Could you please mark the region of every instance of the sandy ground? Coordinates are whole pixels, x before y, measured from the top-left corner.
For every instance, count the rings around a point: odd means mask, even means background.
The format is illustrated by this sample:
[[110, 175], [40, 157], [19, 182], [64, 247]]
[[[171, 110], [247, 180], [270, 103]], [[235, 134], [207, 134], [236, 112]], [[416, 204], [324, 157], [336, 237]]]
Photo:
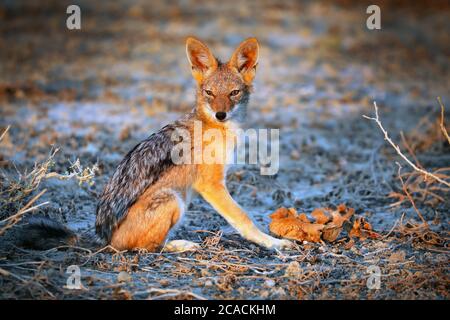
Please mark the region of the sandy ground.
[[[397, 226], [421, 221], [409, 200], [392, 207], [398, 199], [387, 197], [392, 192], [402, 192], [396, 161], [402, 162], [404, 172], [411, 171], [387, 144], [376, 124], [361, 116], [373, 114], [373, 101], [377, 101], [384, 126], [399, 144], [401, 131], [415, 144], [417, 158], [425, 169], [450, 167], [450, 147], [433, 127], [440, 114], [438, 95], [448, 107], [450, 38], [449, 10], [438, 6], [382, 6], [382, 31], [370, 31], [365, 28], [365, 6], [348, 5], [349, 1], [329, 2], [279, 3], [265, 0], [239, 5], [233, 1], [222, 1], [219, 5], [200, 0], [166, 4], [162, 1], [113, 1], [95, 5], [88, 1], [78, 1], [82, 11], [82, 30], [70, 31], [65, 28], [65, 3], [60, 1], [40, 5], [29, 2], [7, 1], [0, 5], [0, 127], [12, 126], [0, 146], [1, 172], [12, 179], [46, 159], [58, 147], [51, 172], [67, 173], [78, 158], [83, 167], [99, 166], [92, 185], [75, 180], [44, 179], [35, 193], [47, 189], [37, 203], [48, 202], [33, 213], [46, 215], [63, 222], [78, 232], [93, 230], [96, 199], [123, 155], [144, 137], [191, 109], [194, 104], [194, 82], [190, 75], [184, 44], [186, 36], [194, 35], [206, 42], [219, 57], [226, 59], [241, 40], [249, 36], [257, 36], [261, 45], [260, 61], [248, 116], [249, 128], [280, 128], [280, 171], [273, 177], [261, 176], [256, 165], [235, 166], [228, 171], [227, 184], [233, 196], [264, 230], [268, 230], [269, 214], [281, 206], [294, 207], [300, 212], [310, 213], [314, 208], [345, 204], [367, 219], [384, 237], [380, 240], [356, 241], [352, 247], [345, 239], [333, 244], [300, 243], [297, 250], [278, 253], [268, 251], [242, 240], [210, 206], [197, 197], [191, 204], [182, 224], [170, 237], [202, 242], [202, 250], [179, 254], [137, 252], [123, 253], [96, 252], [77, 247], [38, 251], [18, 249], [7, 235], [0, 245], [0, 268], [9, 274], [0, 273], [0, 297], [61, 299], [104, 298], [311, 299], [449, 299], [448, 229], [450, 206], [448, 191], [437, 191], [442, 200], [415, 202], [433, 232], [433, 240], [400, 231]], [[80, 265], [83, 290], [65, 289], [67, 266]], [[367, 288], [370, 266], [380, 267], [381, 289], [373, 290]], [[18, 210], [24, 202], [2, 206], [2, 219]], [[6, 179], [2, 183], [3, 191], [9, 183]]]

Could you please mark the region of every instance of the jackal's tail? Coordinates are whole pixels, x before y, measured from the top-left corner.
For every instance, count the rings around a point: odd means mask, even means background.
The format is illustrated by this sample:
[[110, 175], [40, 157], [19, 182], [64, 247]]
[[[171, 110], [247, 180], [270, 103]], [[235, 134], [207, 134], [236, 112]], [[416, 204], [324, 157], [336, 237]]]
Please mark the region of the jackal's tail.
[[86, 233], [78, 235], [73, 231], [60, 222], [46, 217], [32, 217], [16, 228], [16, 232], [15, 239], [16, 245], [21, 247], [38, 250], [46, 250], [57, 247], [64, 246], [69, 246], [96, 247], [102, 246], [102, 242], [93, 234]]

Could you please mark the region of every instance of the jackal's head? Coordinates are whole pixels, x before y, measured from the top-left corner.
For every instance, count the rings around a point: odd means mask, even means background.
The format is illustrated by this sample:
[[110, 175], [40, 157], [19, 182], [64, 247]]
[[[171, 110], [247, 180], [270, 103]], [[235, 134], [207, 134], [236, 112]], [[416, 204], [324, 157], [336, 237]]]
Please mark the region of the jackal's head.
[[230, 60], [226, 63], [222, 63], [217, 59], [214, 56], [205, 44], [195, 38], [189, 37], [186, 42], [186, 48], [187, 54], [192, 70], [192, 74], [197, 83], [197, 111], [202, 117], [206, 117], [209, 121], [220, 122], [225, 122], [231, 119], [238, 120], [244, 115], [257, 66], [259, 46], [256, 38], [250, 38], [242, 42], [235, 51]]

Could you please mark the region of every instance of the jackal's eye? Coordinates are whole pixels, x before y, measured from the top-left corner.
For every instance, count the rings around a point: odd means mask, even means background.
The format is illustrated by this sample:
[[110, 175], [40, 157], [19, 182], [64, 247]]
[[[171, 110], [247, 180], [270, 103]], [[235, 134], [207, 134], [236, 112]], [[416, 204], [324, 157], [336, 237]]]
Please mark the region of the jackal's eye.
[[231, 90], [230, 96], [237, 96], [240, 92], [240, 90], [233, 90], [232, 92]]
[[212, 91], [210, 90], [204, 90], [207, 95], [210, 96], [214, 96]]

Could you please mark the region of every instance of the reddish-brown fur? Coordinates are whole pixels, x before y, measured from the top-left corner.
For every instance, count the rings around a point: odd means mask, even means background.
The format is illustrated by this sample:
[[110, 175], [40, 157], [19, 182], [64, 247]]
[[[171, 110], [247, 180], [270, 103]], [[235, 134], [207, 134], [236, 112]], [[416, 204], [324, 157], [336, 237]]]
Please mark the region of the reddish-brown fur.
[[[180, 206], [180, 200], [186, 203], [189, 196], [185, 187], [190, 184], [193, 176], [193, 171], [194, 167], [189, 167], [182, 165], [174, 168], [163, 175], [161, 177], [156, 184], [146, 190], [129, 210], [127, 216], [115, 231], [111, 241], [111, 245], [118, 250], [123, 250], [137, 248], [144, 248], [150, 251], [155, 251], [162, 245], [170, 230], [179, 220], [184, 208]], [[177, 196], [182, 199], [176, 199]]]

